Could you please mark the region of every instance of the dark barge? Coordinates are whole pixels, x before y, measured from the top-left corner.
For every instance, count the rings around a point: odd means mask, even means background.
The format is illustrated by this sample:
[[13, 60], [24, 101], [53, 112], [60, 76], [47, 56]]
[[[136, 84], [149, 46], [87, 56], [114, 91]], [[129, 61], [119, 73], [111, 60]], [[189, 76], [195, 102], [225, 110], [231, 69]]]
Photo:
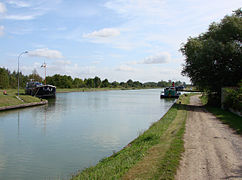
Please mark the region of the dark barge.
[[35, 96], [41, 98], [52, 98], [56, 96], [56, 87], [52, 85], [43, 85], [42, 83], [36, 82], [29, 82], [26, 84], [25, 93], [25, 94]]

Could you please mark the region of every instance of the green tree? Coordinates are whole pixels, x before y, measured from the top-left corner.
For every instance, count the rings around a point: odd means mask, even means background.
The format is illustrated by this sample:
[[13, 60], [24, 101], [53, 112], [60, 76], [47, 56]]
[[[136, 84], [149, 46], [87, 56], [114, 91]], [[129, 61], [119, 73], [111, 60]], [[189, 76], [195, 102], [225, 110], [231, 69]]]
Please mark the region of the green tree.
[[105, 78], [102, 82], [101, 87], [109, 87], [109, 85], [110, 85], [108, 80], [106, 79]]
[[117, 88], [119, 85], [120, 84], [116, 81], [115, 81], [111, 83], [111, 85], [113, 88]]
[[242, 33], [241, 29], [242, 25], [242, 13], [240, 8], [230, 16], [226, 16], [222, 19], [220, 23], [212, 23], [206, 33], [203, 33], [197, 37], [188, 39], [187, 43], [183, 44], [181, 51], [185, 58], [185, 64], [183, 68], [182, 74], [188, 76], [191, 80], [193, 84], [199, 86], [200, 88], [209, 90], [211, 92], [216, 92], [220, 95], [221, 87], [226, 86], [235, 86], [242, 78], [242, 56], [241, 51], [242, 37]]
[[41, 82], [44, 80], [42, 78], [38, 73], [36, 69], [35, 69], [31, 72], [33, 73], [29, 75], [29, 79], [33, 80], [34, 81]]
[[81, 88], [84, 87], [84, 81], [82, 79], [76, 78], [73, 80], [73, 87], [77, 88]]
[[95, 76], [94, 81], [94, 86], [95, 88], [99, 88], [101, 85], [101, 79], [99, 77]]
[[127, 84], [129, 87], [133, 87], [133, 82], [130, 78], [127, 82]]
[[7, 88], [9, 87], [9, 74], [8, 70], [4, 68], [0, 68], [0, 89]]
[[138, 88], [142, 87], [142, 83], [138, 81], [134, 81], [133, 83], [133, 87]]
[[88, 88], [94, 88], [94, 79], [90, 78], [88, 79], [87, 80], [86, 78], [85, 83]]
[[16, 88], [17, 86], [17, 74], [14, 70], [13, 73], [10, 73], [9, 80], [9, 84], [10, 88]]

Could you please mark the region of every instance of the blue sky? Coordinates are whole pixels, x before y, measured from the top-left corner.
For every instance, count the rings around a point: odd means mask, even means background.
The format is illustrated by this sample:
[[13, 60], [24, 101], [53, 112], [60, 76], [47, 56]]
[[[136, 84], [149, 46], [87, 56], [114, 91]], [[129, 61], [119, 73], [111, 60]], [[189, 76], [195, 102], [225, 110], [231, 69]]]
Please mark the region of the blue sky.
[[208, 26], [213, 22], [218, 22], [226, 15], [231, 14], [233, 10], [240, 8], [242, 4], [242, 0], [130, 0], [31, 0], [0, 0], [0, 66], [12, 70], [17, 70], [17, 62], [18, 56], [22, 51], [30, 52], [20, 57], [20, 70], [25, 74], [30, 74], [35, 68], [42, 77], [45, 71], [40, 67], [44, 61], [47, 63], [47, 75], [60, 74], [65, 74], [84, 79], [91, 77], [98, 76], [102, 79], [107, 78], [111, 81], [126, 81], [129, 79], [138, 80], [142, 82], [166, 80], [179, 80], [189, 82], [188, 77], [183, 77], [180, 73], [184, 62], [184, 58], [179, 51], [182, 42], [184, 44], [189, 36], [194, 37], [207, 30]]

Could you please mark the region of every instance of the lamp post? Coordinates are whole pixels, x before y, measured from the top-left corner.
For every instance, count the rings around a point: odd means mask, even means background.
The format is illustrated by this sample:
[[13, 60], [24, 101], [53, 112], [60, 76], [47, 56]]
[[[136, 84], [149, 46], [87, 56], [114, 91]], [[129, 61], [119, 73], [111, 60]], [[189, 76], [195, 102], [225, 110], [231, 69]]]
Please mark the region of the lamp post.
[[19, 60], [21, 55], [28, 53], [28, 51], [23, 51], [25, 52], [20, 53], [18, 57], [18, 98], [19, 96]]

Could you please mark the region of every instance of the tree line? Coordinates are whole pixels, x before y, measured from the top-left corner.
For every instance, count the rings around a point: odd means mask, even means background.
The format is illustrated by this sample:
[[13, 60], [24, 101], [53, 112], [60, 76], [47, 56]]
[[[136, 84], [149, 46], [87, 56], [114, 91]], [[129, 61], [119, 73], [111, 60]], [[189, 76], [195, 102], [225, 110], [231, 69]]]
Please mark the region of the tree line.
[[[138, 81], [134, 81], [130, 79], [128, 81], [124, 82], [119, 82], [115, 81], [111, 82], [107, 79], [102, 80], [98, 77], [83, 79], [79, 78], [74, 78], [74, 79], [70, 76], [66, 75], [54, 74], [56, 75], [46, 77], [46, 83], [49, 84], [56, 86], [58, 88], [152, 88], [165, 87], [172, 86], [172, 82], [171, 80], [167, 81], [162, 80], [158, 82], [148, 82], [142, 83]], [[18, 75], [16, 71], [11, 72], [7, 69], [2, 67], [2, 69], [0, 66], [0, 89], [13, 88], [17, 88]], [[20, 87], [23, 88], [25, 87], [27, 82], [32, 81], [36, 81], [44, 83], [44, 79], [38, 74], [36, 70], [33, 70], [32, 74], [28, 75], [23, 75], [21, 72], [19, 73]], [[186, 85], [186, 82], [176, 81], [175, 84], [177, 86], [182, 85]]]
[[[17, 88], [18, 80], [18, 73], [15, 71], [11, 72], [7, 69], [3, 67], [0, 67], [0, 89], [13, 88]], [[19, 83], [21, 88], [23, 88], [27, 85], [25, 84], [31, 80], [29, 79], [35, 79], [37, 81], [42, 82], [43, 80], [41, 76], [39, 76], [36, 70], [33, 70], [32, 74], [28, 75], [23, 75], [22, 72], [19, 72]]]

